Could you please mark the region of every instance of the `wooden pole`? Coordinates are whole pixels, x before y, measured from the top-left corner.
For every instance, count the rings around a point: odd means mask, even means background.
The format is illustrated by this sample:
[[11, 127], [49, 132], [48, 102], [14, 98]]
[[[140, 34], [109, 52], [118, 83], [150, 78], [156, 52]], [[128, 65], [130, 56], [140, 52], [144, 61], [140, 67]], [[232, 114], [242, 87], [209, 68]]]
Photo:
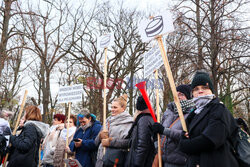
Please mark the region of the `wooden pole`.
[[166, 71], [169, 81], [172, 92], [173, 93], [174, 101], [177, 107], [178, 112], [181, 122], [181, 123], [183, 130], [187, 132], [187, 129], [185, 121], [181, 107], [179, 99], [177, 93], [176, 88], [174, 82], [174, 81], [171, 70], [169, 63], [164, 47], [162, 39], [162, 36], [158, 36], [160, 37], [157, 37], [158, 44], [160, 48], [161, 53], [163, 60]]
[[41, 167], [41, 144], [39, 147], [39, 160], [38, 167]]
[[[156, 106], [157, 118], [157, 122], [160, 122], [160, 118], [159, 105], [159, 92], [158, 85], [159, 87], [158, 78], [158, 70], [156, 70], [155, 73], [155, 77], [156, 85], [155, 83], [156, 89], [155, 87], [156, 93]], [[162, 163], [161, 148], [161, 143], [160, 134], [157, 134], [158, 142], [158, 153], [159, 163], [159, 167], [162, 167]]]
[[[25, 104], [28, 92], [28, 90], [25, 90], [24, 96], [22, 101], [19, 113], [17, 119], [14, 129], [12, 133], [12, 135], [15, 135], [16, 133], [17, 128], [19, 124], [21, 117]], [[3, 166], [4, 167], [6, 166], [6, 162], [8, 158], [9, 153], [7, 153], [4, 161]], [[10, 145], [11, 147], [11, 144]]]
[[[104, 99], [103, 100], [103, 130], [107, 130], [106, 125], [106, 89], [107, 73], [107, 48], [105, 48], [104, 51], [105, 55], [104, 66], [104, 85], [103, 90], [104, 88], [103, 95]], [[103, 149], [104, 147], [103, 152], [104, 155], [106, 151], [105, 147], [104, 146]]]
[[107, 73], [107, 49], [106, 47], [104, 51], [105, 51], [104, 69], [104, 85], [103, 90], [104, 88], [103, 96], [104, 100], [103, 98], [103, 130], [106, 130], [106, 89]]
[[[69, 144], [69, 139], [68, 141], [69, 135], [69, 124], [70, 120], [71, 106], [71, 102], [69, 102], [68, 105], [68, 110], [67, 121], [66, 119], [67, 123], [67, 128], [66, 143], [66, 148]], [[68, 155], [66, 151], [65, 153], [65, 159], [67, 159], [67, 155]], [[65, 162], [65, 167], [67, 166]]]

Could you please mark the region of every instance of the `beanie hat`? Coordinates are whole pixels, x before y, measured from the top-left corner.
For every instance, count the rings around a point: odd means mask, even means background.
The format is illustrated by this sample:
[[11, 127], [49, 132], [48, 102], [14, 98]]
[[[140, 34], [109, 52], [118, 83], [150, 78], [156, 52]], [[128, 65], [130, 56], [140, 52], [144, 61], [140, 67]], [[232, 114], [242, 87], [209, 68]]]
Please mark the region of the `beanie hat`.
[[140, 111], [142, 111], [148, 108], [145, 101], [144, 102], [144, 98], [141, 96], [140, 95], [137, 99], [136, 105], [136, 109]]
[[197, 86], [202, 85], [206, 86], [208, 82], [208, 85], [211, 91], [214, 92], [214, 88], [211, 80], [208, 73], [204, 72], [202, 72], [198, 71], [198, 73], [197, 71], [192, 81], [191, 86], [192, 90]]
[[176, 88], [178, 92], [180, 92], [184, 94], [187, 99], [191, 99], [191, 86], [190, 85], [182, 84], [184, 85], [180, 85]]

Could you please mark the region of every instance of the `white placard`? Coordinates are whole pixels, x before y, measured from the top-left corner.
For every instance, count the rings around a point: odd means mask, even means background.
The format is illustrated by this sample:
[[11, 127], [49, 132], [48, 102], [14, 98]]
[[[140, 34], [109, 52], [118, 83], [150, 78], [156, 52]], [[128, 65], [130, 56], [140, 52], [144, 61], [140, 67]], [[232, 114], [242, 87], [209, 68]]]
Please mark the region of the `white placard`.
[[156, 37], [156, 36], [163, 35], [170, 32], [174, 31], [174, 29], [172, 17], [169, 11], [167, 10], [161, 14], [158, 15], [153, 17], [152, 19], [145, 19], [140, 22], [139, 29], [139, 33], [143, 42], [148, 42]]
[[97, 40], [97, 45], [99, 49], [109, 48], [107, 47], [114, 45], [114, 34], [112, 31], [111, 33], [100, 36]]
[[76, 159], [64, 159], [65, 164], [66, 162], [67, 167], [82, 167], [78, 160]]
[[60, 87], [59, 89], [58, 96], [58, 103], [62, 103], [75, 102], [82, 101], [83, 85], [81, 84], [76, 84], [76, 85]]
[[162, 59], [161, 52], [158, 45], [153, 46], [148, 52], [147, 52], [143, 54], [144, 58], [144, 78], [146, 78], [151, 75], [154, 71], [160, 68], [164, 63]]

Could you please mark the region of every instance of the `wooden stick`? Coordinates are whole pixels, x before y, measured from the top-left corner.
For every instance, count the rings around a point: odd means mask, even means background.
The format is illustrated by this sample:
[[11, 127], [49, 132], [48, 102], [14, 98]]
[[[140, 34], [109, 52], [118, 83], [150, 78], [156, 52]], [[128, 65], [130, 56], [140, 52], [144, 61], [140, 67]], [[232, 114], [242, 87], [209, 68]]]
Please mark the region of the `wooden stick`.
[[[106, 89], [107, 73], [107, 48], [104, 49], [105, 53], [104, 68], [104, 85], [103, 89], [104, 89], [103, 95], [104, 99], [103, 100], [103, 130], [107, 130], [106, 125]], [[106, 151], [105, 147], [104, 146], [103, 153], [104, 155]]]
[[[19, 113], [17, 119], [14, 129], [12, 133], [12, 135], [15, 135], [16, 133], [17, 128], [19, 124], [21, 117], [25, 104], [28, 92], [28, 90], [25, 90], [24, 96], [22, 101]], [[4, 167], [6, 166], [6, 162], [8, 158], [9, 154], [10, 153], [7, 153], [4, 161], [3, 166]], [[9, 144], [10, 146], [12, 145], [10, 144]]]
[[[71, 102], [69, 102], [68, 105], [68, 114], [66, 122], [67, 120], [67, 128], [66, 143], [66, 148], [69, 144], [69, 139], [68, 141], [69, 135], [69, 124], [70, 120], [71, 106]], [[65, 159], [67, 159], [67, 155], [68, 155], [66, 151], [65, 153]], [[66, 162], [65, 164], [65, 167], [67, 166]]]
[[104, 100], [103, 98], [103, 130], [106, 130], [106, 89], [107, 73], [107, 49], [106, 47], [104, 51], [105, 51], [104, 69], [104, 85], [103, 90], [104, 88], [103, 96]]
[[178, 112], [181, 122], [181, 123], [183, 130], [187, 132], [187, 129], [185, 121], [181, 107], [179, 99], [177, 93], [176, 88], [174, 82], [174, 81], [171, 70], [169, 63], [164, 47], [162, 39], [162, 36], [158, 36], [160, 37], [157, 37], [158, 44], [160, 48], [161, 53], [163, 60], [166, 71], [169, 81], [172, 92], [173, 93], [174, 101], [177, 107]]
[[[159, 107], [159, 92], [158, 85], [159, 87], [158, 82], [158, 70], [155, 71], [155, 75], [156, 85], [155, 83], [156, 89], [155, 88], [156, 92], [156, 106], [157, 118], [157, 122], [160, 122], [160, 118]], [[162, 167], [162, 163], [161, 148], [161, 143], [160, 134], [157, 134], [158, 142], [158, 153], [159, 163], [159, 167]]]
[[41, 167], [41, 144], [39, 147], [39, 160], [38, 167]]

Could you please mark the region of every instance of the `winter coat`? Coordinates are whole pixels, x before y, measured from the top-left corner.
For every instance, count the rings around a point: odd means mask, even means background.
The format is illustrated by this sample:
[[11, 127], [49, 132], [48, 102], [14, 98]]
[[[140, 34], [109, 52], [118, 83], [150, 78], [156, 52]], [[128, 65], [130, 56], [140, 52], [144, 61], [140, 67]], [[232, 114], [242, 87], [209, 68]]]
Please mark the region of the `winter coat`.
[[[133, 119], [131, 115], [126, 111], [123, 112], [115, 116], [111, 116], [107, 118], [106, 123], [107, 128], [109, 135], [112, 139], [112, 140], [110, 143], [110, 147], [115, 148], [120, 148], [121, 143], [118, 141], [121, 139], [125, 139], [125, 138], [128, 134], [128, 132], [131, 127], [133, 123]], [[101, 142], [98, 135], [95, 140], [95, 144], [100, 147], [98, 149], [97, 158], [96, 167], [102, 167], [103, 165], [103, 148], [101, 144]]]
[[95, 151], [97, 148], [95, 144], [95, 139], [101, 129], [101, 125], [99, 121], [95, 121], [92, 126], [86, 129], [85, 131], [81, 128], [78, 129], [75, 134], [73, 138], [73, 139], [77, 139], [78, 138], [82, 139], [82, 143], [81, 147], [76, 148], [74, 144], [74, 141], [71, 141], [69, 146], [71, 151], [76, 153], [75, 156], [82, 166], [83, 167], [93, 167], [94, 165], [91, 158], [91, 152]]
[[151, 128], [154, 122], [152, 116], [148, 113], [142, 113], [137, 116], [137, 117], [132, 127], [128, 137], [130, 137], [130, 147], [126, 162], [126, 167], [151, 167], [153, 162], [156, 151], [154, 145], [154, 136], [153, 132]]
[[44, 164], [48, 164], [53, 165], [53, 153], [55, 150], [57, 142], [58, 143], [57, 139], [58, 140], [62, 129], [64, 128], [64, 124], [58, 124], [60, 125], [55, 126], [57, 127], [53, 126], [54, 131], [53, 129], [49, 134], [48, 134], [44, 140], [43, 145], [44, 145], [43, 152], [43, 156], [42, 163]]
[[[64, 161], [65, 155], [66, 140], [65, 135], [67, 135], [67, 128], [63, 129], [57, 141], [53, 155], [53, 166], [56, 167], [64, 167], [65, 165]], [[71, 127], [69, 133], [68, 142], [70, 143], [72, 140], [76, 130], [76, 127]], [[67, 153], [67, 158], [75, 158], [74, 156], [74, 152], [71, 152]]]
[[[180, 144], [180, 149], [186, 152], [189, 156], [187, 163], [187, 167], [196, 167], [197, 163], [202, 167], [238, 167], [238, 164], [231, 150], [232, 147], [229, 141], [229, 139], [235, 136], [238, 128], [234, 119], [231, 114], [224, 105], [219, 102], [218, 98], [215, 98], [204, 107], [202, 111], [198, 115], [193, 112], [190, 113], [187, 119], [187, 124], [189, 135], [189, 139], [181, 139]], [[207, 144], [200, 145], [200, 147], [195, 148], [196, 144], [201, 141], [202, 137], [202, 141], [207, 140]], [[186, 146], [190, 147], [189, 151], [185, 151], [184, 146], [186, 142]], [[211, 147], [207, 147], [208, 143], [212, 143]], [[195, 140], [198, 138], [200, 140]]]
[[20, 136], [11, 136], [10, 138], [10, 142], [12, 145], [12, 152], [10, 153], [10, 157], [8, 165], [8, 167], [37, 167], [39, 159], [39, 150], [41, 139], [45, 137], [47, 134], [49, 129], [49, 125], [39, 121], [26, 121], [26, 124], [25, 122], [22, 132], [18, 135]]
[[[180, 119], [174, 123], [171, 128], [171, 130], [169, 136], [164, 136], [162, 137], [162, 141], [164, 141], [163, 146], [163, 152], [162, 159], [164, 163], [174, 164], [179, 165], [185, 165], [187, 160], [187, 155], [179, 150], [178, 147], [182, 132], [183, 131]], [[162, 120], [162, 125], [165, 127], [169, 128], [174, 121], [178, 119], [179, 116], [177, 111], [174, 110], [174, 104], [173, 102], [168, 104], [168, 108], [167, 109], [164, 113]], [[190, 107], [183, 111], [184, 117], [185, 118], [188, 116], [189, 112], [192, 108], [193, 107]]]

